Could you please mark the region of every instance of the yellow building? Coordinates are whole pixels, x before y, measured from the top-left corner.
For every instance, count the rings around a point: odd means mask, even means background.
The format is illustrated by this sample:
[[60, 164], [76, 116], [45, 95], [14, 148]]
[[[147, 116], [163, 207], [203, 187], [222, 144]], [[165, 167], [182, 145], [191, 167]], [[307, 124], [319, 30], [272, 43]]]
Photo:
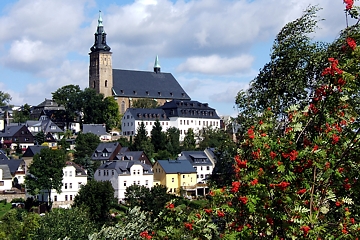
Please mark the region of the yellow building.
[[179, 195], [181, 189], [185, 191], [187, 195], [195, 195], [196, 191], [196, 186], [197, 180], [196, 171], [188, 160], [159, 160], [153, 165], [154, 179], [154, 183], [156, 182], [167, 187], [169, 193], [171, 193]]

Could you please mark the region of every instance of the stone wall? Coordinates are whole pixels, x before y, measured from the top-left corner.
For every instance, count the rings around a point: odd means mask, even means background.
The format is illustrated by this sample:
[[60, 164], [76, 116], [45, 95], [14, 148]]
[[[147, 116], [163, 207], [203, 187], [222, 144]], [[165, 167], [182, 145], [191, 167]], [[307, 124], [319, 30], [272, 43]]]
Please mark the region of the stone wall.
[[2, 200], [6, 199], [8, 203], [10, 203], [12, 199], [19, 198], [23, 198], [25, 201], [26, 199], [25, 193], [21, 193], [5, 194], [1, 193], [0, 196], [0, 200]]

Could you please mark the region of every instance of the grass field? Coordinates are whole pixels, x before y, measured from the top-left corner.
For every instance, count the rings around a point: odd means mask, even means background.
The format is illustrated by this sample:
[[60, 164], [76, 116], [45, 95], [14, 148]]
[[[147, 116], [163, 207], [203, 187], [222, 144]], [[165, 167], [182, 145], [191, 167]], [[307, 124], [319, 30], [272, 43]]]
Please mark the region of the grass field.
[[11, 209], [12, 205], [11, 203], [4, 204], [3, 202], [0, 202], [0, 217], [2, 217], [5, 213]]

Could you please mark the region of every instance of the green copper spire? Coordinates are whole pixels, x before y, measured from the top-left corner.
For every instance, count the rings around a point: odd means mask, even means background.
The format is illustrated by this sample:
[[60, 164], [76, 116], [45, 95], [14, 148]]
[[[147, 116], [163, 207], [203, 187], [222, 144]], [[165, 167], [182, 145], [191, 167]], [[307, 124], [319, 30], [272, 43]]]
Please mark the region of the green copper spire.
[[98, 27], [102, 26], [101, 27], [103, 26], [102, 21], [101, 12], [99, 9], [99, 14], [98, 23]]
[[155, 73], [160, 73], [160, 67], [161, 67], [159, 63], [158, 56], [158, 54], [155, 59], [154, 70]]
[[104, 51], [105, 51], [109, 52], [111, 48], [107, 45], [106, 40], [106, 33], [105, 33], [101, 15], [101, 11], [99, 11], [99, 15], [98, 22], [97, 30], [95, 34], [95, 40], [94, 45], [90, 48], [91, 52]]

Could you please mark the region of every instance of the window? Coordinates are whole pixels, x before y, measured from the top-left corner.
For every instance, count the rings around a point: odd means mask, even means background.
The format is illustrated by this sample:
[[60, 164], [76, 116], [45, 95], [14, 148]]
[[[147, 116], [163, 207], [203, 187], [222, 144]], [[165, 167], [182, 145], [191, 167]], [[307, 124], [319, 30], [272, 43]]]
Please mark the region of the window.
[[182, 125], [182, 120], [180, 120], [180, 125]]
[[72, 199], [72, 195], [70, 195], [70, 201], [74, 200]]
[[136, 181], [133, 181], [133, 184], [136, 185]]
[[107, 169], [106, 171], [106, 175], [108, 176], [109, 175], [109, 171]]
[[67, 189], [67, 183], [65, 183], [64, 188]]
[[125, 101], [122, 101], [121, 104], [121, 113], [125, 113]]
[[134, 169], [133, 171], [133, 175], [136, 175], [136, 171]]
[[125, 186], [127, 186], [127, 182], [125, 181], [124, 180], [123, 186], [127, 187]]
[[82, 186], [82, 182], [78, 182], [78, 188], [79, 190]]
[[189, 120], [187, 120], [187, 125], [189, 125]]
[[65, 201], [68, 201], [68, 195], [65, 195]]
[[72, 171], [69, 171], [69, 177], [72, 177]]
[[98, 174], [99, 177], [101, 175], [101, 171], [99, 169]]
[[203, 174], [202, 175], [201, 173], [200, 178], [203, 179]]
[[185, 178], [185, 175], [182, 175], [183, 178]]
[[195, 170], [197, 170], [197, 167], [194, 167]]
[[55, 195], [54, 198], [54, 202], [58, 201], [57, 200], [57, 195]]
[[108, 82], [109, 81], [105, 80], [105, 87], [108, 87]]
[[210, 170], [210, 166], [208, 166], [207, 165], [206, 170]]
[[172, 182], [174, 182], [174, 178], [172, 178]]
[[148, 186], [148, 180], [146, 180], [145, 183], [146, 186]]
[[201, 165], [201, 170], [203, 170], [203, 167]]
[[140, 175], [140, 170], [137, 170], [137, 174]]
[[136, 182], [139, 184], [137, 185], [140, 185], [140, 181]]
[[72, 189], [72, 183], [69, 183], [69, 189]]
[[114, 170], [112, 170], [112, 175], [114, 175]]
[[67, 177], [67, 171], [65, 171], [64, 174], [65, 177]]

